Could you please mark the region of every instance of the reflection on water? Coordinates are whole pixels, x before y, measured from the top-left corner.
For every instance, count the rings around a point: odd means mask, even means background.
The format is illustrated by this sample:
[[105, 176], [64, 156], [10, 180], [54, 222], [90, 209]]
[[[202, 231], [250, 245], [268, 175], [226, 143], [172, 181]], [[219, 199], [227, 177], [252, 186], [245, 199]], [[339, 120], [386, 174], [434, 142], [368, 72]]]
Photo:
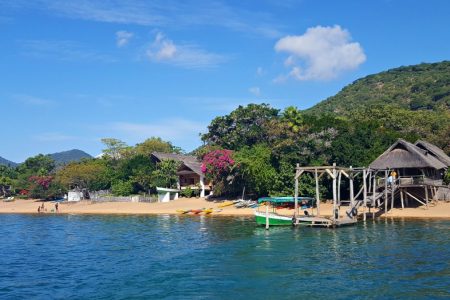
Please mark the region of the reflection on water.
[[242, 217], [186, 216], [163, 215], [155, 216], [1, 215], [0, 220], [1, 233], [0, 241], [0, 299], [31, 298], [96, 298], [100, 299], [149, 298], [293, 298], [305, 297], [314, 298], [422, 298], [450, 297], [450, 242], [449, 237], [450, 221], [372, 220], [355, 226], [336, 229], [273, 227], [268, 231], [256, 226], [252, 218]]

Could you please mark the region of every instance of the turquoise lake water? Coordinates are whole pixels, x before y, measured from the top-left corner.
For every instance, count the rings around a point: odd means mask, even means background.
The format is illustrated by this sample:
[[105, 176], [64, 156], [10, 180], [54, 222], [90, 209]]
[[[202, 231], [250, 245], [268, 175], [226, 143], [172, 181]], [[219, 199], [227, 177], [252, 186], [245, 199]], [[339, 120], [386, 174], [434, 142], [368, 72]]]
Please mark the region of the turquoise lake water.
[[297, 228], [272, 228], [268, 231], [256, 226], [252, 218], [242, 217], [126, 216], [29, 215], [0, 215], [0, 299], [256, 299], [329, 299], [370, 298], [383, 299], [402, 298], [450, 298], [450, 221], [372, 221], [352, 227], [335, 229]]

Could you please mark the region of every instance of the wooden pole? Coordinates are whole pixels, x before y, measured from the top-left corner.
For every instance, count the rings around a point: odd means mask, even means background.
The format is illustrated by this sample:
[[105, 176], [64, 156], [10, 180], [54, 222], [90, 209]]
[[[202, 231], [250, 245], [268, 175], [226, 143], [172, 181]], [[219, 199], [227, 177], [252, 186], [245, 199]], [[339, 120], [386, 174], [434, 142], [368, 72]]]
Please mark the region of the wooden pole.
[[[373, 177], [373, 193], [372, 204], [372, 208], [374, 209], [376, 205], [376, 172], [374, 171], [372, 171]], [[375, 210], [373, 210], [372, 215], [372, 219], [376, 218], [375, 217]]]
[[392, 179], [391, 188], [391, 210], [392, 210], [394, 206], [394, 202], [395, 186], [395, 181], [396, 180]]
[[335, 167], [335, 163], [333, 163], [333, 172], [332, 170], [333, 178], [333, 220], [336, 221], [336, 212], [335, 214], [337, 207], [337, 185], [336, 178], [337, 176]]
[[388, 172], [389, 171], [385, 170], [384, 187], [384, 198], [385, 214], [386, 214], [388, 210], [388, 181], [387, 183], [388, 176]]
[[338, 180], [337, 197], [337, 202], [339, 207], [341, 204], [341, 180], [342, 174], [339, 170]]
[[319, 183], [318, 172], [316, 168], [315, 170], [315, 177], [316, 193], [316, 199], [317, 211], [317, 215], [320, 215], [320, 200], [319, 187]]
[[352, 166], [350, 166], [349, 182], [350, 196], [350, 203], [352, 208], [353, 208], [355, 204], [354, 201], [354, 193], [353, 178], [353, 173]]
[[296, 167], [295, 185], [295, 189], [294, 202], [295, 203], [294, 218], [295, 222], [297, 221], [298, 211], [298, 202], [299, 184], [299, 164], [297, 164]]
[[428, 191], [428, 187], [429, 186], [425, 185], [425, 190], [426, 204], [427, 209], [428, 207], [429, 200]]
[[402, 209], [404, 209], [404, 198], [403, 191], [400, 187], [399, 189], [401, 202]]
[[266, 202], [266, 224], [265, 229], [268, 230], [269, 228], [269, 202]]
[[367, 182], [366, 184], [367, 171], [365, 168], [363, 171], [363, 201], [364, 209], [363, 220], [366, 221], [366, 217], [367, 199]]

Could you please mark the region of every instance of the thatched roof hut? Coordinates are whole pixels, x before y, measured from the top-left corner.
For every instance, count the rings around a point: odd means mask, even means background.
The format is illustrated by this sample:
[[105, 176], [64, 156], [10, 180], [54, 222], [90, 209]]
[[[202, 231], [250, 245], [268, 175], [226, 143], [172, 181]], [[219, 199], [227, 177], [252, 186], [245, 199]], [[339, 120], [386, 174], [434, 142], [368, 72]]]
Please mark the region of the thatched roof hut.
[[446, 169], [448, 166], [437, 158], [437, 156], [430, 154], [430, 152], [419, 147], [402, 139], [399, 139], [374, 161], [370, 165], [369, 167], [376, 170], [389, 169], [428, 169], [439, 170]]
[[201, 163], [195, 156], [178, 154], [173, 153], [169, 153], [153, 152], [151, 157], [157, 161], [170, 160], [172, 160], [177, 161], [182, 163], [183, 165], [191, 170], [195, 173], [200, 176], [204, 176], [201, 170]]
[[430, 143], [422, 140], [418, 140], [417, 142], [416, 140], [415, 146], [416, 146], [427, 152], [435, 157], [440, 161], [446, 165], [448, 167], [450, 167], [450, 157], [441, 149], [433, 144]]

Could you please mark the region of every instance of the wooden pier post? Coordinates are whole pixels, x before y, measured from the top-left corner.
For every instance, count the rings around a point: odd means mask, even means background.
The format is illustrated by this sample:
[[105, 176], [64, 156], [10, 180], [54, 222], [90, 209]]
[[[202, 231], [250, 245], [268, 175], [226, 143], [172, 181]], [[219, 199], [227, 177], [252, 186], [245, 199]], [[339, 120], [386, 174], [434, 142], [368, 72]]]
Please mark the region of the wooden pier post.
[[391, 210], [392, 210], [394, 206], [394, 202], [395, 186], [395, 181], [393, 178], [391, 185]]
[[352, 166], [350, 166], [349, 179], [350, 198], [350, 204], [352, 208], [353, 208], [355, 204], [354, 201], [354, 190], [353, 179], [354, 177], [353, 170]]
[[338, 179], [337, 196], [337, 201], [339, 207], [341, 204], [341, 183], [342, 173], [340, 170], [338, 173]]
[[319, 187], [319, 183], [318, 172], [316, 168], [315, 171], [315, 180], [316, 198], [317, 214], [319, 217], [320, 213], [320, 198]]
[[333, 179], [333, 220], [336, 221], [336, 217], [337, 201], [337, 185], [336, 178], [337, 180], [336, 168], [336, 163], [333, 163], [333, 168], [332, 172], [333, 176], [332, 175]]
[[299, 164], [297, 164], [296, 167], [295, 183], [294, 206], [294, 221], [296, 224], [298, 213], [298, 202], [299, 184], [299, 177], [300, 175]]
[[376, 204], [376, 172], [374, 171], [372, 171], [373, 177], [373, 190], [372, 205], [371, 203], [373, 211], [372, 212], [372, 219], [376, 218], [375, 217], [375, 209], [374, 211]]
[[366, 184], [367, 170], [365, 169], [363, 169], [363, 203], [364, 209], [363, 220], [366, 221], [367, 215], [366, 217], [367, 203], [367, 182]]
[[425, 192], [426, 204], [427, 210], [428, 208], [429, 198], [428, 191], [428, 187], [429, 186], [425, 185]]
[[399, 188], [401, 202], [401, 206], [403, 210], [404, 208], [404, 194], [402, 188]]
[[269, 202], [266, 202], [266, 224], [265, 229], [268, 230], [269, 228]]
[[388, 176], [388, 172], [389, 171], [385, 170], [384, 187], [384, 198], [385, 214], [387, 214], [388, 210], [388, 181], [387, 183]]

